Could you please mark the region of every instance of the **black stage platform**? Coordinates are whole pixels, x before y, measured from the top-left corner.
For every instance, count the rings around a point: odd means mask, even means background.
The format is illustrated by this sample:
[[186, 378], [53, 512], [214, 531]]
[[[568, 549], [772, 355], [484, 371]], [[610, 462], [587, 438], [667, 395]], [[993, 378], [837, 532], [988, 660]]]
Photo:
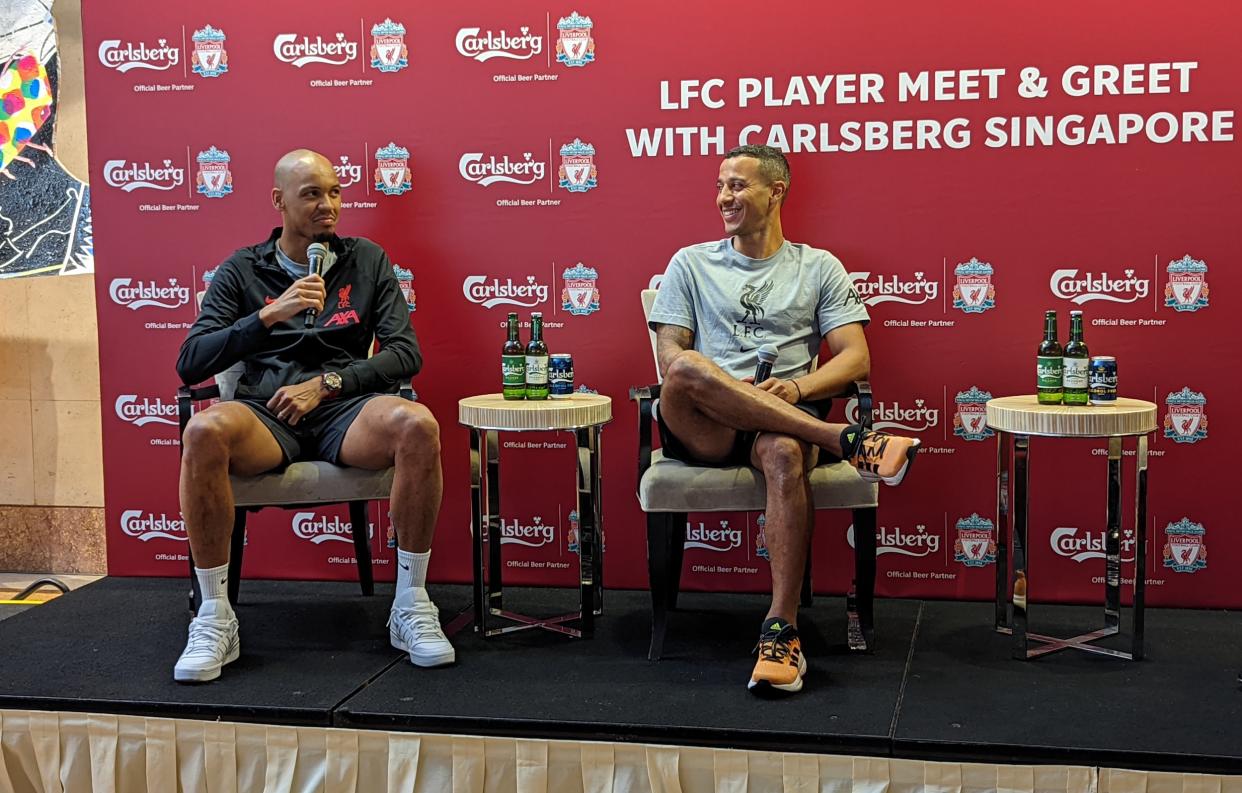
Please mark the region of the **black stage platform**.
[[[353, 583], [243, 582], [242, 657], [211, 685], [181, 686], [171, 680], [171, 669], [185, 639], [187, 581], [159, 579], [105, 579], [0, 622], [0, 708], [59, 710], [526, 737], [629, 741], [988, 762], [1074, 764], [1212, 773], [1242, 773], [1242, 695], [1236, 679], [1242, 660], [1242, 620], [1237, 613], [1148, 609], [1147, 660], [1138, 663], [1068, 651], [1027, 662], [1010, 660], [1008, 638], [991, 632], [991, 604], [884, 600], [877, 602], [877, 652], [862, 656], [845, 653], [842, 599], [821, 597], [800, 618], [810, 669], [803, 693], [782, 701], [760, 701], [745, 691], [753, 639], [767, 599], [756, 596], [687, 593], [672, 620], [664, 661], [646, 661], [649, 625], [647, 592], [609, 591], [595, 639], [586, 642], [539, 631], [482, 640], [468, 628], [454, 638], [460, 663], [441, 671], [416, 669], [388, 646], [385, 625], [391, 589], [363, 599]], [[1042, 632], [1071, 634], [1100, 620], [1099, 608], [1034, 606], [1032, 624]], [[533, 613], [569, 611], [575, 591], [506, 589], [506, 606]], [[469, 605], [466, 586], [431, 587], [445, 620]]]

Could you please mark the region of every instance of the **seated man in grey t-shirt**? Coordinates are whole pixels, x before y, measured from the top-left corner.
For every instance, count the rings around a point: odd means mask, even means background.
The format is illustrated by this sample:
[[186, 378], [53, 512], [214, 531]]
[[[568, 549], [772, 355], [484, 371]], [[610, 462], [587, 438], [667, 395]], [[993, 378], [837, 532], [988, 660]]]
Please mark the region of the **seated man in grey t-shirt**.
[[[806, 667], [796, 629], [797, 607], [814, 512], [806, 473], [815, 465], [820, 450], [854, 463], [863, 477], [896, 486], [910, 469], [920, 441], [824, 420], [829, 397], [869, 374], [869, 353], [863, 327], [870, 319], [841, 262], [830, 253], [784, 240], [779, 216], [790, 184], [789, 165], [780, 150], [764, 146], [741, 146], [729, 152], [720, 166], [716, 199], [729, 239], [682, 248], [670, 261], [652, 309], [649, 322], [657, 334], [657, 358], [663, 380], [658, 415], [664, 456], [702, 465], [752, 465], [762, 470], [767, 482], [766, 531], [773, 583], [772, 604], [761, 629], [758, 661], [747, 687], [759, 695], [800, 691]], [[780, 351], [770, 378], [753, 384], [758, 347], [772, 343]], [[821, 368], [812, 368], [822, 341], [832, 356]]]

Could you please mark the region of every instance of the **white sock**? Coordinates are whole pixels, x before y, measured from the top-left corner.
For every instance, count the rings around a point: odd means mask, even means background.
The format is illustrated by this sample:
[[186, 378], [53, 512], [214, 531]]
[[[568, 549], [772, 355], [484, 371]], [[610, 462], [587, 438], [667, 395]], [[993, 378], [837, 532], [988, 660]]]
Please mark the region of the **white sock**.
[[410, 587], [425, 587], [427, 570], [431, 553], [430, 549], [422, 553], [414, 553], [397, 548], [398, 572], [395, 592], [399, 593]]
[[232, 607], [228, 600], [228, 563], [217, 567], [206, 569], [195, 567], [195, 572], [200, 588], [202, 600], [198, 614], [201, 618], [205, 616], [220, 618], [226, 618], [234, 616]]

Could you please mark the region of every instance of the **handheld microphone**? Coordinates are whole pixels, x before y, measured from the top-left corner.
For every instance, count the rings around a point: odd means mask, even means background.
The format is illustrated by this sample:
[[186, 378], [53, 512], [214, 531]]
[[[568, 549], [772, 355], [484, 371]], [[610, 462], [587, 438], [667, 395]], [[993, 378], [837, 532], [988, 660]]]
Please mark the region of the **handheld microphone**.
[[778, 348], [772, 344], [763, 344], [757, 351], [758, 362], [754, 377], [754, 383], [757, 385], [766, 380], [771, 376], [772, 368], [778, 357]]
[[[320, 242], [314, 242], [308, 246], [307, 253], [309, 268], [308, 275], [322, 275], [323, 263], [328, 250], [326, 245]], [[319, 312], [316, 308], [312, 307], [307, 310], [305, 318], [305, 328], [310, 328], [314, 326], [315, 320]]]

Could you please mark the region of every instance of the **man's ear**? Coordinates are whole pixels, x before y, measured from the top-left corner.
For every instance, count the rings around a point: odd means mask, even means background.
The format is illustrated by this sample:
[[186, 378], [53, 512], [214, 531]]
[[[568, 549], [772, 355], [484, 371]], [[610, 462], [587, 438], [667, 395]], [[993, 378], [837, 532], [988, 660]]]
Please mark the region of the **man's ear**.
[[787, 183], [781, 180], [775, 180], [768, 185], [773, 198], [782, 202], [787, 192], [788, 188]]
[[274, 187], [272, 191], [272, 206], [279, 211], [283, 211], [284, 207], [283, 194], [279, 188]]

